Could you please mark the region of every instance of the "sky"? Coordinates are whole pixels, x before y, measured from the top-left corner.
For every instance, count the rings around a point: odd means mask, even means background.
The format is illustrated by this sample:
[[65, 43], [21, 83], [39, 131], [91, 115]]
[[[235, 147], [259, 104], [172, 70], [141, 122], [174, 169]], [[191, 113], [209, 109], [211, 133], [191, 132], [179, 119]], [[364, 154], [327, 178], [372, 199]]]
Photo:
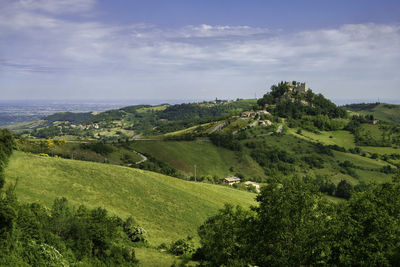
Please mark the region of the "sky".
[[167, 99], [198, 100], [249, 98], [260, 97], [269, 90], [270, 86], [281, 81], [298, 81], [307, 83], [307, 87], [332, 99], [384, 100], [400, 100], [400, 2], [385, 0], [378, 1], [362, 0], [270, 0], [148, 0], [144, 1], [128, 0], [0, 0], [0, 100], [62, 99], [127, 100], [153, 99], [157, 102]]

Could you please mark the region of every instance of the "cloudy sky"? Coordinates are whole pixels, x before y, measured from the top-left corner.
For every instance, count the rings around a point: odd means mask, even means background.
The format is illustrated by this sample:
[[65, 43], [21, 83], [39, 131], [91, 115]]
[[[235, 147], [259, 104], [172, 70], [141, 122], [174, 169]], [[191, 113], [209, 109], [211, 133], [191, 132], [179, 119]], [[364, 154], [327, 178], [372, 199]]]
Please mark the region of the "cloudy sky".
[[338, 0], [268, 1], [246, 0], [83, 0], [0, 0], [0, 99], [143, 99], [212, 99], [216, 97], [227, 99], [260, 97], [273, 84], [283, 80], [306, 81], [308, 87], [333, 99], [400, 99], [400, 1]]

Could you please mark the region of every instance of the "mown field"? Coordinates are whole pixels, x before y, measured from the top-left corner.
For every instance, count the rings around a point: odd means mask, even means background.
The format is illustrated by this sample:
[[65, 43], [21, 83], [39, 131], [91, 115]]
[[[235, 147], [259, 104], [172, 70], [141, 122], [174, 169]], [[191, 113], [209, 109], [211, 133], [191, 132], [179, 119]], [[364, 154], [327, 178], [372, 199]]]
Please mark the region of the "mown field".
[[[24, 202], [36, 202], [50, 207], [55, 198], [64, 196], [74, 205], [84, 204], [89, 207], [104, 207], [111, 213], [123, 217], [133, 216], [139, 224], [148, 231], [148, 239], [151, 245], [156, 246], [162, 243], [169, 243], [180, 238], [184, 238], [188, 235], [196, 236], [198, 226], [202, 224], [205, 219], [214, 214], [226, 203], [237, 204], [247, 207], [255, 203], [255, 194], [233, 189], [225, 186], [191, 182], [181, 180], [156, 173], [130, 168], [113, 165], [39, 156], [16, 151], [11, 158], [5, 174], [7, 183], [12, 184], [17, 181], [16, 192], [19, 199]], [[146, 249], [142, 249], [138, 256], [151, 263], [153, 256], [146, 254]], [[168, 258], [168, 262], [175, 258], [162, 252], [159, 259]], [[158, 254], [156, 250], [149, 250], [149, 253]]]

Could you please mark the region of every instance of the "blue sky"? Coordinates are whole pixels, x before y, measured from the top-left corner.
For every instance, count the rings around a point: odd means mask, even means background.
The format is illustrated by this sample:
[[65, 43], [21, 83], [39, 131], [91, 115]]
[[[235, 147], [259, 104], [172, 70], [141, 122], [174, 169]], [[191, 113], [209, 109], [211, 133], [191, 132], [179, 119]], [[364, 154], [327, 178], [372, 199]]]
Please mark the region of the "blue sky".
[[165, 99], [183, 99], [246, 98], [263, 95], [272, 84], [285, 80], [305, 81], [314, 91], [335, 99], [400, 99], [400, 5], [398, 1], [336, 0], [276, 1], [192, 0], [180, 1], [76, 0], [0, 0], [0, 87], [2, 99]]

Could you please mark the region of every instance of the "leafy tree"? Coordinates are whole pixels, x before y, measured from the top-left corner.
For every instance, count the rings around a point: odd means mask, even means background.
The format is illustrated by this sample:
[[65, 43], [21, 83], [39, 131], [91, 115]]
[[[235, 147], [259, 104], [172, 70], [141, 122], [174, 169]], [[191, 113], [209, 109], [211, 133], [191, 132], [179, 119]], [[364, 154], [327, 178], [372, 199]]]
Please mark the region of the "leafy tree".
[[255, 209], [257, 216], [252, 225], [252, 232], [250, 233], [248, 242], [252, 244], [248, 249], [247, 253], [252, 259], [251, 264], [261, 266], [289, 266], [310, 265], [316, 262], [325, 263], [329, 257], [329, 242], [327, 237], [329, 225], [330, 224], [327, 205], [321, 198], [321, 196], [316, 192], [317, 188], [308, 183], [303, 182], [300, 178], [295, 178], [291, 180], [285, 180], [281, 183], [274, 182], [263, 188], [257, 198], [260, 206]]
[[344, 198], [346, 199], [350, 199], [350, 196], [351, 198], [353, 188], [352, 185], [345, 180], [341, 180], [337, 186], [336, 193], [334, 194], [338, 197]]
[[248, 221], [250, 214], [248, 211], [243, 210], [240, 206], [234, 207], [231, 205], [226, 204], [224, 208], [216, 215], [210, 218], [199, 228], [198, 233], [201, 239], [200, 242], [202, 246], [196, 254], [202, 259], [206, 259], [210, 263], [215, 266], [228, 265], [229, 262], [242, 257], [241, 252], [242, 246], [246, 245], [242, 237], [247, 228], [246, 223]]
[[372, 185], [368, 190], [360, 193], [354, 194], [346, 205], [341, 205], [336, 221], [337, 223], [337, 232], [335, 233], [336, 245], [332, 247], [333, 254], [332, 261], [335, 265], [350, 266], [354, 265], [363, 266], [382, 266], [397, 265], [400, 258], [400, 229], [399, 225], [400, 213], [398, 207], [400, 204], [400, 187], [397, 182], [396, 184], [392, 184]]

